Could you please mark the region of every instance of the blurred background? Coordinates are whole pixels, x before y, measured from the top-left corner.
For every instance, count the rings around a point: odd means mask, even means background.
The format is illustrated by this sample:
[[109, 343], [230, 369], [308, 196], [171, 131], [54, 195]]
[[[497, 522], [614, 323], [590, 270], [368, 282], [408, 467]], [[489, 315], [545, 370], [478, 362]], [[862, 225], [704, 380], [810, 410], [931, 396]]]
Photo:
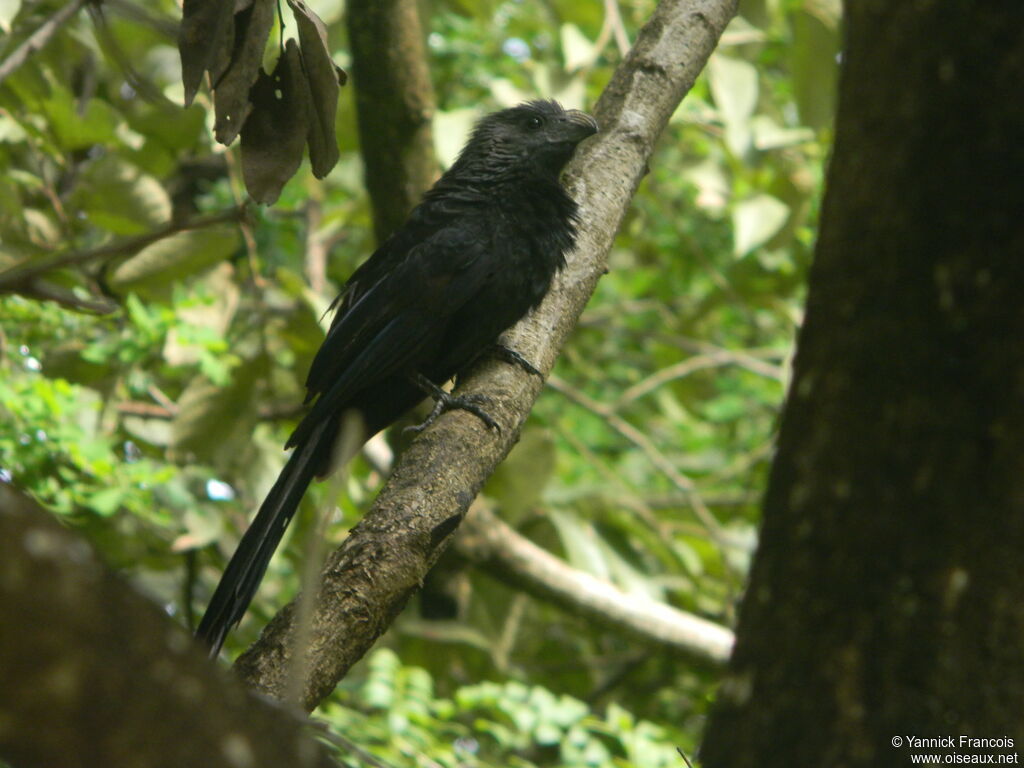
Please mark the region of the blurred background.
[[[0, 480], [22, 488], [94, 542], [108, 562], [185, 625], [193, 626], [243, 529], [284, 462], [282, 447], [299, 413], [307, 367], [323, 336], [324, 311], [347, 277], [374, 249], [373, 221], [364, 185], [352, 83], [341, 89], [337, 120], [340, 161], [322, 182], [304, 164], [273, 207], [256, 208], [241, 226], [227, 215], [245, 200], [237, 147], [216, 145], [208, 90], [185, 110], [176, 37], [181, 8], [171, 0], [112, 0], [59, 26], [44, 48], [7, 74], [2, 65], [15, 46], [54, 16], [65, 3], [0, 0], [0, 272], [26, 259], [54, 261], [27, 287], [0, 286]], [[756, 540], [758, 512], [801, 309], [831, 132], [839, 40], [839, 0], [745, 0], [709, 65], [668, 125], [610, 255], [610, 265], [512, 453], [486, 486], [478, 503], [575, 569], [730, 628]], [[377, 646], [315, 714], [388, 764], [418, 766], [679, 766], [677, 747], [692, 754], [720, 672], [714, 660], [674, 653], [526, 594], [452, 549]], [[554, 97], [568, 107], [591, 109], [655, 2], [428, 0], [420, 5], [435, 101], [434, 144], [441, 168], [450, 164], [478, 115], [531, 98]], [[227, 652], [239, 652], [294, 591], [318, 509], [334, 508], [327, 534], [335, 546], [369, 505], [406, 438], [396, 427], [356, 459], [337, 499], [326, 484], [314, 487]], [[333, 59], [347, 69], [349, 52], [342, 0], [308, 0], [326, 24]]]

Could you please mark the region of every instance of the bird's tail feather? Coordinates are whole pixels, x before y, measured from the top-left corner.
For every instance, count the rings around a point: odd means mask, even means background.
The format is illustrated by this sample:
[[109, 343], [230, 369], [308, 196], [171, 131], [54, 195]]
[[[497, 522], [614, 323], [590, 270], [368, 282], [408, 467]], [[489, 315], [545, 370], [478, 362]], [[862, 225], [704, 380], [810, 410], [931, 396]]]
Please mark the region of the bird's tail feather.
[[325, 437], [326, 424], [320, 424], [303, 444], [294, 451], [243, 537], [231, 558], [196, 631], [196, 637], [210, 647], [210, 654], [213, 658], [218, 654], [229, 630], [241, 620], [261, 581], [268, 565], [307, 488], [319, 469], [320, 446]]

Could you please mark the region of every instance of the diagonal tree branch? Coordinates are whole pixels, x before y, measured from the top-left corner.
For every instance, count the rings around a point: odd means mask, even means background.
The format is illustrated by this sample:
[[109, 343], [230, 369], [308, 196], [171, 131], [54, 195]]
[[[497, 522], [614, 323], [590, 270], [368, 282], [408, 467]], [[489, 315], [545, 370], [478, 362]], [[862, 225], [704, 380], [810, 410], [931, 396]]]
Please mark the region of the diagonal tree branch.
[[[440, 554], [483, 483], [516, 442], [522, 424], [543, 386], [537, 378], [504, 363], [486, 362], [469, 375], [461, 387], [464, 392], [485, 394], [491, 402], [488, 409], [501, 425], [501, 432], [489, 432], [474, 415], [450, 411], [409, 446], [370, 510], [324, 567], [305, 665], [310, 672], [301, 701], [310, 710], [319, 703], [392, 622]], [[614, 74], [594, 112], [603, 132], [582, 146], [567, 172], [567, 184], [581, 207], [582, 223], [578, 246], [541, 307], [509, 333], [507, 341], [543, 371], [548, 373], [607, 265], [607, 256], [619, 225], [644, 174], [656, 140], [681, 99], [695, 81], [736, 9], [737, 0], [663, 0], [638, 36], [633, 49]], [[237, 660], [236, 671], [254, 688], [280, 698], [286, 689], [296, 607], [293, 601], [270, 622], [258, 640]]]

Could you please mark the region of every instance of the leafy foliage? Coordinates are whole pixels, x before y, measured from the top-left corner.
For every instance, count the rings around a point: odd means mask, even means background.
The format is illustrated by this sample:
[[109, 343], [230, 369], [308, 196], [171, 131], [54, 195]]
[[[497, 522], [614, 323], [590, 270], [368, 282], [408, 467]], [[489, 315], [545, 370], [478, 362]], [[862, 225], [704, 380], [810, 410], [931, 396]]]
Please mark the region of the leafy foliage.
[[[322, 337], [323, 313], [338, 287], [373, 247], [349, 88], [338, 94], [338, 163], [320, 183], [302, 165], [271, 209], [237, 213], [245, 193], [241, 163], [213, 141], [216, 112], [205, 91], [185, 110], [176, 43], [177, 5], [161, 0], [145, 4], [109, 3], [103, 24], [80, 13], [0, 85], [0, 473], [89, 534], [106, 556], [186, 621], [204, 603], [239, 533], [283, 462], [282, 444], [295, 418], [308, 364]], [[756, 536], [757, 515], [810, 255], [834, 94], [838, 4], [824, 0], [746, 0], [706, 73], [673, 118], [617, 240], [610, 266], [513, 454], [486, 487], [483, 498], [522, 533], [581, 570], [729, 625]], [[716, 676], [533, 600], [452, 558], [444, 560], [383, 642], [387, 648], [356, 668], [321, 713], [333, 727], [398, 765], [670, 765], [695, 743]], [[439, 158], [450, 162], [474, 116], [529, 96], [555, 96], [572, 108], [592, 105], [654, 1], [623, 3], [620, 20], [599, 3], [481, 0], [435, 0], [425, 21], [439, 108], [434, 125]], [[294, 589], [315, 508], [338, 504], [328, 536], [338, 542], [382, 483], [381, 459], [404, 444], [397, 430], [356, 461], [339, 500], [316, 487], [235, 641], [240, 648]], [[55, 2], [0, 4], [0, 62], [62, 4]], [[308, 3], [325, 23], [333, 61], [347, 62], [340, 1]]]
[[[422, 668], [403, 666], [393, 652], [383, 648], [368, 658], [366, 678], [356, 685], [344, 685], [331, 703], [320, 710], [321, 717], [340, 733], [361, 734], [359, 747], [393, 764], [424, 766], [518, 766], [557, 765], [566, 768], [585, 768], [608, 765], [634, 765], [654, 768], [679, 766], [679, 756], [672, 744], [685, 738], [680, 734], [637, 718], [613, 703], [602, 716], [594, 713], [585, 703], [566, 695], [556, 695], [543, 687], [512, 681], [501, 683], [490, 682], [458, 688], [451, 698], [437, 698], [430, 674]], [[351, 761], [352, 755], [343, 747], [340, 754]]]

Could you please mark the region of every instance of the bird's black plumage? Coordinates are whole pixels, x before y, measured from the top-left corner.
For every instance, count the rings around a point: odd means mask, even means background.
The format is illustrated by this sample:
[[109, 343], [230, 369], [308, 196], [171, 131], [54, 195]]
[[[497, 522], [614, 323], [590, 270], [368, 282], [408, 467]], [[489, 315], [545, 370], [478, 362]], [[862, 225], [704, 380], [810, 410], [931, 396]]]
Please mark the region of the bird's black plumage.
[[328, 473], [342, 413], [358, 411], [368, 436], [389, 425], [424, 398], [423, 389], [414, 382], [416, 374], [439, 386], [466, 368], [508, 328], [540, 303], [575, 239], [577, 206], [559, 182], [560, 173], [580, 141], [598, 131], [595, 120], [582, 112], [564, 109], [554, 101], [534, 101], [483, 117], [455, 163], [427, 193], [403, 226], [355, 271], [332, 306], [336, 311], [330, 330], [313, 361], [306, 383], [309, 409], [285, 446], [296, 448], [231, 559], [196, 633], [217, 653], [229, 629], [241, 619], [287, 526], [312, 478]]

